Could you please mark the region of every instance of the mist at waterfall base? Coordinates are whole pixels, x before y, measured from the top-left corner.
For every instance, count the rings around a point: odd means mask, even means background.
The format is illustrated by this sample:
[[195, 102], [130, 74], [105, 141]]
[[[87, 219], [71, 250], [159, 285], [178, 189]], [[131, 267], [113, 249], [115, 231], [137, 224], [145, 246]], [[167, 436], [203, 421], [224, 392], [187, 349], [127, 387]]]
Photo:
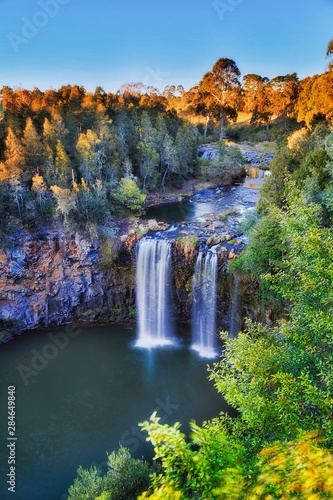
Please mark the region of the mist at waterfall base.
[[[136, 298], [138, 317], [138, 336], [135, 346], [143, 348], [150, 348], [176, 345], [174, 330], [171, 314], [171, 295], [170, 291], [171, 281], [171, 256], [172, 242], [161, 239], [148, 237], [141, 240], [137, 245]], [[218, 255], [214, 248], [204, 254], [201, 249], [198, 255], [193, 278], [192, 297], [192, 330], [193, 340], [192, 347], [202, 358], [215, 359], [219, 354], [216, 348], [216, 288], [218, 265]]]

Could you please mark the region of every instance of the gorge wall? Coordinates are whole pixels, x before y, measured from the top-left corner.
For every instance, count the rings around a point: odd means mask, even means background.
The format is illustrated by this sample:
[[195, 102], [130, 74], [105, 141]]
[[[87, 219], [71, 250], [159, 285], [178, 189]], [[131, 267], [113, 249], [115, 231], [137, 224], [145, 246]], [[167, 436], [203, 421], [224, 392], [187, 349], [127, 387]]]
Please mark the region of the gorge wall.
[[[38, 328], [59, 326], [71, 323], [86, 324], [96, 323], [105, 324], [112, 322], [134, 322], [136, 318], [135, 301], [135, 244], [142, 236], [135, 234], [130, 235], [121, 244], [118, 258], [107, 271], [100, 267], [101, 253], [100, 242], [89, 239], [79, 232], [66, 232], [61, 225], [56, 228], [44, 227], [33, 233], [21, 229], [15, 236], [15, 245], [10, 248], [0, 249], [0, 342], [6, 341], [15, 333]], [[172, 309], [170, 313], [178, 323], [191, 324], [191, 307], [192, 279], [198, 250], [194, 248], [186, 252], [177, 241], [173, 244], [172, 255]], [[217, 288], [217, 324], [220, 329], [228, 329], [230, 317], [234, 278], [227, 270], [228, 254], [220, 254], [218, 264], [219, 268]], [[241, 307], [238, 312], [239, 321], [254, 308], [248, 304], [250, 295], [245, 302], [240, 300]]]
[[131, 305], [134, 309], [135, 267], [133, 260], [133, 252], [123, 245], [120, 256], [120, 263], [113, 267], [112, 272], [104, 272], [99, 268], [100, 246], [98, 241], [88, 239], [78, 232], [66, 233], [63, 228], [53, 229], [44, 227], [34, 234], [24, 231], [17, 235], [14, 248], [0, 249], [0, 328], [4, 341], [12, 333], [39, 327], [57, 326], [74, 322], [87, 323], [98, 321], [103, 322], [118, 320], [129, 320]]

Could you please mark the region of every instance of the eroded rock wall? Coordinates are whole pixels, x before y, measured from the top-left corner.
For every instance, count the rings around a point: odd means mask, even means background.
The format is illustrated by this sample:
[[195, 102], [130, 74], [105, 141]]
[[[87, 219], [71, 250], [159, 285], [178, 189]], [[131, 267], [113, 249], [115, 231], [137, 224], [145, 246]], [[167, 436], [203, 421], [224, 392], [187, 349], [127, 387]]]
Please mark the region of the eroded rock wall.
[[24, 231], [15, 239], [15, 247], [0, 250], [0, 329], [2, 333], [64, 324], [74, 322], [105, 322], [117, 320], [130, 320], [134, 310], [135, 268], [133, 261], [133, 253], [123, 245], [119, 260], [110, 272], [102, 271], [99, 266], [100, 248], [98, 241], [88, 239], [78, 232], [66, 233], [61, 229], [44, 228], [34, 234]]

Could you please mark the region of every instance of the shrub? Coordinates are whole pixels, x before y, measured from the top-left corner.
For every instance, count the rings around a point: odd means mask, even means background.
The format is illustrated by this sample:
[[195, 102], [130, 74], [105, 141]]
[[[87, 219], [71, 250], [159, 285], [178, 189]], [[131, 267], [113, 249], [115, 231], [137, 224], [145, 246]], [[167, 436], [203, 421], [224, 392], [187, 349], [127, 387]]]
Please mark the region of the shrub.
[[250, 240], [249, 244], [241, 254], [237, 260], [231, 266], [232, 270], [240, 273], [245, 272], [251, 273], [254, 277], [258, 278], [270, 271], [272, 271], [277, 264], [282, 262], [283, 251], [282, 236], [282, 232], [278, 220], [272, 215], [260, 218], [250, 230]]
[[101, 255], [100, 268], [107, 270], [113, 267], [114, 263], [118, 260], [121, 246], [118, 240], [115, 238], [113, 239], [107, 239], [102, 242], [101, 247]]
[[186, 254], [197, 247], [199, 241], [197, 237], [195, 236], [187, 236], [185, 237], [180, 237], [176, 240], [179, 244], [180, 245], [180, 249]]
[[229, 184], [234, 180], [241, 177], [245, 173], [244, 166], [245, 161], [239, 148], [234, 146], [229, 146], [219, 141], [215, 158], [211, 161], [202, 163], [201, 169], [203, 174], [207, 180], [215, 179], [219, 181], [219, 183]]
[[114, 200], [119, 206], [127, 208], [134, 211], [139, 210], [142, 206], [146, 198], [140, 191], [134, 180], [127, 178], [122, 178], [119, 183], [118, 187], [116, 191], [113, 195]]
[[136, 500], [141, 493], [149, 488], [150, 484], [150, 475], [153, 471], [150, 465], [144, 459], [139, 460], [132, 458], [130, 452], [121, 445], [119, 451], [111, 453], [108, 458], [108, 463], [109, 469], [106, 475], [102, 476], [100, 470], [95, 467], [91, 467], [88, 471], [79, 466], [78, 475], [73, 484], [69, 489], [69, 500]]

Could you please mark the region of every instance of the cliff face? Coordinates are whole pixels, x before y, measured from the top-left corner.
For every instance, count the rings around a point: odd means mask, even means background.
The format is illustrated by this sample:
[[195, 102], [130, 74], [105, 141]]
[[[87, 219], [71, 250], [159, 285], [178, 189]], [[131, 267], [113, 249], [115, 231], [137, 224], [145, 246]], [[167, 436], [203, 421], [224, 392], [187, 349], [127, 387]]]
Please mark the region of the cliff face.
[[[12, 334], [40, 327], [50, 327], [73, 323], [87, 324], [92, 323], [126, 322], [135, 321], [136, 317], [135, 302], [135, 245], [139, 236], [134, 234], [126, 237], [122, 244], [118, 259], [107, 272], [100, 268], [100, 245], [98, 241], [88, 239], [78, 232], [66, 233], [61, 227], [57, 229], [45, 228], [34, 234], [22, 230], [16, 237], [14, 247], [9, 249], [0, 249], [0, 342], [8, 340]], [[176, 242], [173, 246], [172, 299], [173, 309], [172, 313], [177, 322], [190, 324], [192, 313], [191, 301], [192, 289], [192, 280], [198, 250], [193, 248], [188, 254]], [[219, 257], [219, 270], [217, 288], [217, 323], [219, 329], [228, 329], [231, 315], [234, 278], [227, 270], [228, 257], [225, 253]], [[241, 297], [238, 313], [240, 324], [245, 316], [258, 316], [260, 312], [252, 297], [253, 293], [246, 284], [244, 290], [241, 282], [239, 289]]]
[[124, 248], [118, 264], [109, 272], [102, 272], [99, 266], [99, 242], [85, 239], [80, 233], [65, 234], [61, 228], [57, 230], [46, 228], [33, 235], [27, 232], [22, 232], [15, 241], [15, 248], [0, 250], [0, 328], [4, 341], [10, 331], [19, 331], [41, 327], [60, 325], [72, 322], [82, 322], [87, 323], [95, 321], [106, 322], [112, 320], [129, 320], [134, 309], [135, 267], [132, 261], [133, 253]]

